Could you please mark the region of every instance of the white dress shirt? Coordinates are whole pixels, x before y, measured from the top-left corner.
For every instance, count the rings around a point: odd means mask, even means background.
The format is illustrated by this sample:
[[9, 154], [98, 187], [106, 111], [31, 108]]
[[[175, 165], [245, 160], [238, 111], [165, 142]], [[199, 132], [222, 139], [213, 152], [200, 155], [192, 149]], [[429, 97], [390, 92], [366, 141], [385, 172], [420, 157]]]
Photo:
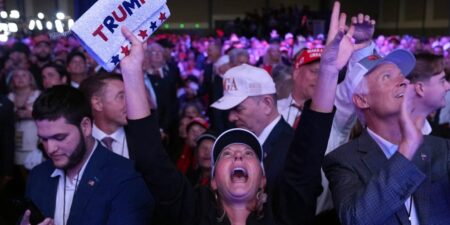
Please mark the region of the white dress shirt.
[[281, 99], [277, 101], [277, 105], [278, 111], [287, 123], [292, 127], [297, 117], [301, 115], [302, 111], [296, 106], [298, 105], [295, 100], [295, 98], [294, 100], [291, 93], [287, 98]]
[[71, 207], [75, 193], [80, 183], [82, 176], [87, 165], [92, 155], [96, 148], [98, 143], [96, 141], [90, 154], [88, 158], [82, 167], [77, 175], [71, 179], [65, 175], [64, 171], [60, 169], [55, 169], [51, 176], [52, 177], [58, 177], [59, 175], [59, 180], [57, 189], [54, 216], [54, 221], [55, 225], [65, 225], [70, 214]]
[[445, 97], [445, 101], [446, 103], [445, 107], [441, 109], [439, 117], [439, 125], [445, 124], [446, 123], [450, 123], [450, 92], [447, 92]]
[[[368, 133], [375, 141], [381, 149], [384, 155], [389, 159], [396, 153], [398, 149], [398, 145], [391, 143], [378, 135], [368, 128], [367, 129]], [[411, 202], [411, 196], [404, 202], [407, 211], [410, 217], [410, 219], [411, 225], [419, 225], [419, 223], [414, 201]]]
[[147, 73], [145, 73], [144, 79], [144, 83], [148, 92], [148, 99], [152, 108], [153, 109], [157, 109], [157, 97], [153, 86]]
[[260, 142], [261, 146], [262, 146], [270, 134], [273, 129], [280, 120], [281, 119], [281, 115], [280, 115], [277, 117], [270, 123], [266, 126], [258, 137], [258, 141]]
[[99, 140], [102, 145], [106, 147], [103, 142], [101, 142], [102, 139], [106, 137], [110, 137], [114, 139], [113, 143], [112, 144], [112, 150], [113, 152], [126, 158], [129, 158], [129, 154], [127, 142], [125, 132], [123, 127], [121, 127], [113, 133], [109, 135], [104, 132], [98, 128], [95, 124], [95, 121], [94, 121], [92, 133], [92, 135], [95, 139]]

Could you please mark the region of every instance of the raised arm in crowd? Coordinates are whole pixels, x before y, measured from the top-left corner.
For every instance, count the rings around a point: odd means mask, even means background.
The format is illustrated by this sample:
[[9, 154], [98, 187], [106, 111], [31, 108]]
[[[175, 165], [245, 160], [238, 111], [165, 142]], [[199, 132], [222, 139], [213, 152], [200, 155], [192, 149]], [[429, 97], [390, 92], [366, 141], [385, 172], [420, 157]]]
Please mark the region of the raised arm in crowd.
[[[142, 68], [144, 46], [126, 28], [122, 29], [123, 33], [132, 43], [131, 55], [122, 60], [121, 65], [124, 80], [129, 124], [127, 132], [130, 154], [135, 160], [137, 168], [142, 174], [149, 188], [154, 195], [157, 202], [155, 216], [159, 223], [168, 224], [312, 224], [315, 212], [316, 198], [321, 193], [320, 176], [320, 167], [324, 155], [333, 117], [333, 106], [339, 70], [346, 64], [354, 48], [351, 38], [354, 28], [345, 33], [345, 14], [339, 15], [339, 3], [336, 3], [333, 10], [333, 22], [331, 28], [335, 37], [325, 49], [320, 69], [320, 77], [316, 88], [320, 90], [327, 89], [332, 91], [322, 92], [316, 91], [311, 103], [306, 103], [306, 108], [289, 151], [285, 167], [277, 187], [270, 193], [264, 193], [265, 180], [264, 169], [258, 145], [254, 144], [256, 138], [242, 141], [251, 151], [246, 150], [243, 157], [238, 146], [239, 138], [230, 134], [239, 131], [250, 133], [242, 129], [234, 129], [219, 136], [213, 149], [212, 159], [213, 163], [211, 188], [193, 188], [182, 174], [174, 168], [161, 144], [157, 121], [146, 99]], [[229, 145], [218, 148], [219, 143], [225, 142], [230, 135]]]

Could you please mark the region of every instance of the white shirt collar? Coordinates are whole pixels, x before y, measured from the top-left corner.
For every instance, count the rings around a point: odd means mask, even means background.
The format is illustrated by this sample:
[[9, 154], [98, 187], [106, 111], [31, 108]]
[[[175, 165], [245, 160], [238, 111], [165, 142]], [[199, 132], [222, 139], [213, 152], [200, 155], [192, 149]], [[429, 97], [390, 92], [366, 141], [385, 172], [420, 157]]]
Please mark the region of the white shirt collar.
[[427, 121], [429, 120], [425, 120], [424, 124], [421, 129], [422, 134], [424, 135], [428, 135], [432, 132], [432, 128], [429, 122]]
[[75, 81], [71, 81], [71, 86], [78, 89], [80, 85], [81, 84], [76, 83]]
[[115, 132], [109, 135], [104, 132], [97, 127], [94, 121], [93, 125], [92, 136], [96, 139], [101, 141], [104, 137], [110, 137], [114, 139], [116, 141], [120, 143], [124, 140], [125, 134], [124, 128], [122, 127], [121, 127], [115, 131]]
[[296, 108], [301, 107], [296, 101], [295, 98], [294, 99], [291, 93], [289, 96], [291, 100], [291, 104], [288, 106], [295, 106]]
[[266, 126], [258, 137], [258, 139], [261, 145], [263, 145], [266, 140], [271, 132], [275, 126], [280, 120], [281, 119], [281, 115], [278, 115], [273, 121]]
[[286, 98], [289, 103], [288, 107], [289, 105], [289, 107], [292, 106], [296, 106], [294, 107], [299, 108], [300, 106], [293, 97], [292, 94], [293, 93], [289, 94], [290, 95]]
[[301, 115], [302, 111], [299, 108], [297, 103], [293, 97], [291, 93], [287, 98], [279, 100], [277, 103], [278, 110], [281, 115], [290, 126], [293, 126], [295, 121], [297, 117]]
[[112, 144], [112, 150], [113, 152], [126, 158], [129, 158], [129, 154], [127, 142], [124, 127], [121, 127], [115, 131], [115, 132], [110, 135], [107, 134], [101, 130], [95, 125], [95, 120], [94, 122], [92, 131], [92, 135], [95, 139], [99, 140], [102, 145], [105, 145], [101, 141], [102, 139], [106, 137], [110, 137], [114, 139], [114, 141]]
[[375, 141], [381, 149], [382, 150], [384, 154], [388, 159], [394, 155], [398, 149], [398, 145], [396, 145], [386, 140], [380, 136], [378, 135], [369, 128], [367, 128], [368, 133]]
[[287, 98], [283, 99], [288, 102], [289, 105], [290, 103], [295, 101], [295, 98], [294, 100], [292, 94], [293, 93], [289, 94]]

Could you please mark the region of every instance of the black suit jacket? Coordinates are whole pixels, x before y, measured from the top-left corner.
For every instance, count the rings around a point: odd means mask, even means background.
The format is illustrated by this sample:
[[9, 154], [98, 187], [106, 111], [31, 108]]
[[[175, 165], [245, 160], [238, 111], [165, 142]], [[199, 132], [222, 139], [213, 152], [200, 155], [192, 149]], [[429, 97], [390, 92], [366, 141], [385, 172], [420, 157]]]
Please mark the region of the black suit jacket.
[[213, 99], [212, 98], [212, 93], [213, 89], [212, 87], [215, 76], [213, 73], [214, 73], [213, 68], [214, 67], [212, 63], [207, 63], [204, 68], [203, 79], [202, 85], [200, 87], [198, 91], [198, 95], [203, 97], [204, 96], [208, 96], [209, 99], [208, 100], [207, 104], [209, 105], [215, 100]]
[[15, 148], [14, 141], [15, 132], [14, 115], [14, 107], [12, 102], [8, 100], [7, 96], [0, 95], [0, 178], [3, 176], [12, 176], [13, 165], [14, 161], [14, 152]]
[[376, 142], [369, 135], [366, 130], [359, 138], [338, 148], [326, 157], [324, 165], [325, 172], [330, 182], [330, 188], [333, 196], [333, 200], [341, 221], [343, 225], [349, 224], [356, 225], [360, 224], [369, 225], [373, 224], [394, 225], [409, 225], [408, 214], [404, 203], [408, 197], [412, 195], [418, 215], [419, 223], [425, 225], [439, 225], [450, 224], [450, 184], [449, 180], [450, 160], [450, 141], [445, 139], [431, 136], [425, 136], [424, 141], [411, 162], [397, 152], [388, 160]]
[[267, 181], [267, 190], [271, 191], [276, 182], [284, 168], [287, 154], [288, 154], [289, 147], [294, 137], [294, 131], [292, 127], [281, 117], [280, 121], [276, 124], [263, 144], [264, 158], [264, 163]]
[[157, 112], [159, 116], [159, 122], [162, 128], [166, 134], [171, 134], [177, 130], [178, 112], [177, 87], [179, 72], [178, 68], [166, 65], [162, 69], [163, 73], [163, 77], [159, 76], [161, 75], [149, 74], [148, 76], [155, 92], [157, 104]]

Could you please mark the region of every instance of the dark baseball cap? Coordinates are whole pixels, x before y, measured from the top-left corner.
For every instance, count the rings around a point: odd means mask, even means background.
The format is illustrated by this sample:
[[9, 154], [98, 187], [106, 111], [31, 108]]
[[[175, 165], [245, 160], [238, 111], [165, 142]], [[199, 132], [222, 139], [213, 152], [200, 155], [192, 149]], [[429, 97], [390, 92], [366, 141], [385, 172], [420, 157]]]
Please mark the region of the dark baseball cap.
[[260, 161], [263, 172], [264, 174], [263, 157], [263, 151], [262, 147], [257, 138], [253, 133], [245, 129], [239, 128], [234, 128], [226, 131], [221, 134], [216, 140], [213, 146], [211, 159], [212, 165], [212, 174], [214, 175], [215, 164], [222, 150], [226, 147], [231, 144], [244, 144], [248, 146], [255, 152], [257, 156]]
[[196, 140], [197, 145], [198, 147], [203, 140], [207, 140], [208, 139], [213, 141], [214, 142], [217, 138], [217, 136], [215, 132], [210, 130], [209, 130], [205, 132], [199, 136]]

